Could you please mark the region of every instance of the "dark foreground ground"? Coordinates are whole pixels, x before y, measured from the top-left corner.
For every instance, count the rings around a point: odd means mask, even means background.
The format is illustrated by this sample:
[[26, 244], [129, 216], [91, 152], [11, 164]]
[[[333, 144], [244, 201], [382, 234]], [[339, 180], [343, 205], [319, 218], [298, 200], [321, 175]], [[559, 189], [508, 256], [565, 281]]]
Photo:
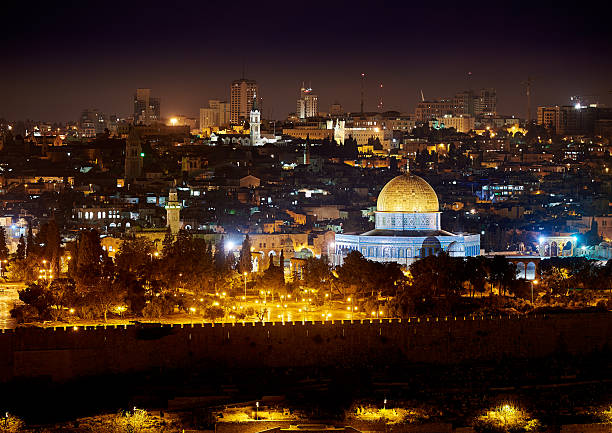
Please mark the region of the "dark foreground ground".
[[457, 425], [468, 425], [473, 417], [492, 405], [508, 402], [519, 404], [548, 426], [595, 421], [591, 410], [612, 403], [612, 359], [608, 352], [587, 358], [555, 357], [533, 361], [513, 360], [497, 363], [444, 366], [416, 365], [379, 368], [374, 367], [355, 370], [339, 369], [227, 370], [221, 366], [199, 371], [156, 371], [145, 374], [84, 378], [66, 383], [54, 383], [44, 377], [34, 380], [19, 380], [1, 386], [0, 408], [24, 418], [28, 424], [45, 424], [70, 421], [80, 417], [115, 412], [135, 406], [148, 409], [172, 409], [172, 401], [178, 397], [192, 397], [200, 402], [186, 408], [190, 428], [211, 428], [213, 408], [232, 403], [259, 400], [264, 396], [285, 396], [283, 406], [304, 412], [310, 420], [342, 420], [346, 411], [356, 402], [382, 405], [385, 397], [391, 406], [423, 407], [435, 420], [451, 422]]

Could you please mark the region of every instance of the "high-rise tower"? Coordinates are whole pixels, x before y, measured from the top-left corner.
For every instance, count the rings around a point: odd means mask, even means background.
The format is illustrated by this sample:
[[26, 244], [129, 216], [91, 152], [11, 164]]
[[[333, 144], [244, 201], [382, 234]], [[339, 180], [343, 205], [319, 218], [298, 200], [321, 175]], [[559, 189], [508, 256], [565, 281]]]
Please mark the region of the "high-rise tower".
[[141, 176], [142, 174], [143, 157], [141, 143], [139, 136], [134, 127], [130, 127], [128, 137], [126, 141], [125, 152], [125, 159], [124, 172], [125, 178], [128, 182]]
[[138, 88], [133, 97], [134, 111], [133, 115], [135, 124], [150, 124], [156, 121], [161, 121], [160, 99], [158, 98], [151, 97], [151, 89]]
[[233, 81], [230, 90], [230, 122], [234, 124], [239, 124], [248, 119], [251, 110], [255, 95], [258, 94], [258, 86], [256, 81], [252, 80], [248, 80], [243, 78], [243, 79]]
[[303, 119], [312, 117], [316, 117], [318, 114], [318, 96], [312, 93], [312, 88], [305, 88], [303, 85], [300, 90], [300, 97], [297, 102], [296, 114], [298, 118]]

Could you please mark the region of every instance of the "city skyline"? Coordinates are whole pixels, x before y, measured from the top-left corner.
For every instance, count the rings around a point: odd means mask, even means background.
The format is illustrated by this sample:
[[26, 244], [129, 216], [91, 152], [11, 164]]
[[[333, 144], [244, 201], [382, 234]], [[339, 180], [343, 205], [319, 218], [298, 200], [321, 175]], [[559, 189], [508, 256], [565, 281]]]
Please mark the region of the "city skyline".
[[[134, 88], [150, 88], [163, 101], [162, 116], [181, 114], [195, 116], [209, 99], [229, 100], [229, 84], [240, 77], [257, 80], [264, 103], [263, 117], [280, 119], [295, 111], [295, 96], [303, 81], [311, 82], [319, 97], [319, 109], [326, 112], [336, 100], [352, 113], [359, 110], [361, 72], [366, 74], [365, 110], [376, 111], [379, 100], [379, 83], [384, 83], [383, 110], [412, 112], [423, 91], [426, 99], [451, 96], [468, 88], [496, 87], [500, 113], [526, 117], [525, 79], [533, 77], [532, 106], [569, 104], [571, 95], [598, 95], [598, 102], [611, 105], [609, 29], [604, 22], [608, 6], [596, 11], [549, 8], [544, 5], [509, 9], [475, 4], [458, 10], [449, 4], [413, 7], [390, 5], [380, 8], [372, 23], [366, 20], [366, 5], [355, 3], [312, 8], [311, 14], [273, 4], [240, 7], [230, 11], [219, 5], [209, 5], [205, 11], [188, 1], [168, 11], [135, 3], [118, 13], [86, 6], [42, 6], [27, 27], [22, 26], [17, 18], [25, 13], [22, 6], [8, 5], [9, 22], [2, 31], [2, 47], [10, 66], [1, 72], [0, 116], [12, 120], [28, 118], [50, 121], [68, 121], [77, 119], [82, 109], [88, 107], [123, 116], [130, 113]], [[305, 43], [296, 37], [279, 38], [279, 34], [289, 34], [296, 21], [308, 20], [313, 30]], [[167, 18], [156, 26], [153, 40], [142, 37], [142, 27], [130, 25], [133, 21], [156, 22], [163, 16]], [[221, 30], [227, 17], [232, 17], [235, 31], [229, 34]], [[46, 33], [42, 23], [60, 23], [53, 33]], [[205, 26], [199, 12], [207, 16]]]

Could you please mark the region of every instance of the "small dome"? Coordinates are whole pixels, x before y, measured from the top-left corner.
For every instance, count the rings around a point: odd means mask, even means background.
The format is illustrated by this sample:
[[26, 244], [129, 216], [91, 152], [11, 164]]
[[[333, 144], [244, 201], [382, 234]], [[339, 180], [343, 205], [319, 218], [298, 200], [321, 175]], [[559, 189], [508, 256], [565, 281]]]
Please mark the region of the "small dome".
[[378, 198], [377, 207], [377, 212], [417, 213], [430, 213], [439, 211], [439, 205], [437, 195], [431, 186], [422, 178], [409, 173], [395, 177], [384, 186]]

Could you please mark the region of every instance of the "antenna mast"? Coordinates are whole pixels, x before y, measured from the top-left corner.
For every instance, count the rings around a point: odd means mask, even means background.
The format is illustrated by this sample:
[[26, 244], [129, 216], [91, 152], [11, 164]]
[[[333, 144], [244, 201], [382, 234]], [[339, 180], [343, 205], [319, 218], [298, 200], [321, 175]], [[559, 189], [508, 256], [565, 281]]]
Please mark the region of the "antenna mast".
[[527, 124], [531, 123], [532, 116], [531, 115], [531, 86], [533, 82], [532, 78], [529, 75], [526, 81], [522, 83], [526, 85], [527, 107]]
[[364, 91], [365, 77], [365, 73], [362, 73], [361, 76], [361, 102], [360, 109], [362, 116], [364, 113]]

